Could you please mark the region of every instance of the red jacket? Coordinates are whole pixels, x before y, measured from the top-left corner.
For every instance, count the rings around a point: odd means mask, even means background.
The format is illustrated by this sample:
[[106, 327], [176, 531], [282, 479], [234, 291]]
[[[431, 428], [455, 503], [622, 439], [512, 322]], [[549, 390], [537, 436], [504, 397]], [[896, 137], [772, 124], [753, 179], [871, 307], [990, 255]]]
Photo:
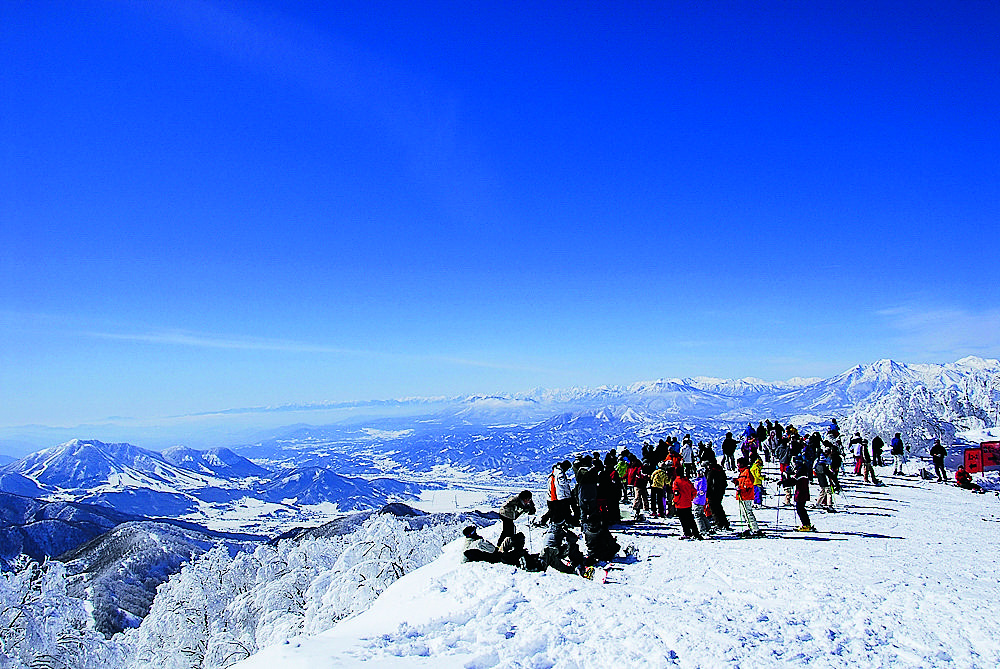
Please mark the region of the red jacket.
[[754, 478], [749, 468], [742, 468], [739, 473], [737, 483], [738, 495], [738, 499], [743, 500], [754, 500]]
[[688, 479], [677, 476], [674, 480], [672, 485], [674, 504], [677, 509], [690, 509], [692, 505], [693, 500], [696, 495], [696, 490], [693, 484]]

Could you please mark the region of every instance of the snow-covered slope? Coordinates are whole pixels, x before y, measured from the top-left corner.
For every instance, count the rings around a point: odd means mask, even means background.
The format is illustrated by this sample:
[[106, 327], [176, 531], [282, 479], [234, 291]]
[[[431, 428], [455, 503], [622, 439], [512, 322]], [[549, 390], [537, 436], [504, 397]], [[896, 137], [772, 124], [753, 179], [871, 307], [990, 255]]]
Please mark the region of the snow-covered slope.
[[[322, 633], [271, 646], [235, 666], [245, 669], [339, 667], [710, 667], [715, 668], [760, 667], [1000, 667], [1000, 639], [989, 632], [1000, 610], [1000, 585], [982, 558], [1000, 550], [996, 527], [999, 506], [992, 495], [980, 496], [949, 486], [890, 478], [885, 488], [871, 488], [850, 482], [838, 514], [813, 513], [818, 535], [792, 532], [794, 511], [769, 505], [757, 513], [772, 539], [721, 539], [698, 542], [679, 542], [676, 521], [657, 521], [620, 529], [618, 541], [638, 546], [638, 559], [616, 562], [605, 585], [550, 571], [538, 575], [499, 565], [459, 563], [456, 542], [440, 559], [396, 581], [368, 610]], [[735, 503], [725, 500], [736, 518]]]

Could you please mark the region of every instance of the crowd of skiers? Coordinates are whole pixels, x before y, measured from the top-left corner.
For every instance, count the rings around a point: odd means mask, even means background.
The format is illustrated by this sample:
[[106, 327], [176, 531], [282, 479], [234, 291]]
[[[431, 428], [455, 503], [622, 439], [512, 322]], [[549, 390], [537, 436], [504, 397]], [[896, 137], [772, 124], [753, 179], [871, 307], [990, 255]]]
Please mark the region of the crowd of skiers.
[[[849, 439], [846, 451], [838, 423], [834, 418], [824, 433], [800, 434], [796, 427], [769, 420], [747, 425], [738, 439], [728, 431], [721, 445], [722, 463], [718, 461], [712, 441], [694, 443], [689, 433], [681, 440], [668, 436], [654, 445], [644, 442], [639, 453], [613, 449], [602, 457], [597, 451], [555, 464], [548, 478], [546, 511], [535, 524], [546, 527], [544, 544], [539, 555], [526, 550], [524, 534], [515, 531], [514, 520], [523, 514], [536, 514], [531, 491], [524, 490], [507, 501], [499, 510], [502, 530], [496, 547], [481, 538], [474, 527], [466, 528], [465, 559], [514, 564], [530, 570], [543, 570], [550, 566], [561, 571], [585, 573], [587, 565], [613, 558], [620, 548], [609, 527], [621, 521], [621, 505], [632, 505], [633, 519], [677, 517], [682, 529], [681, 539], [701, 539], [714, 533], [733, 531], [722, 502], [731, 483], [734, 487], [746, 538], [763, 536], [753, 510], [764, 501], [763, 470], [765, 462], [776, 462], [785, 505], [794, 503], [800, 523], [798, 531], [815, 531], [807, 510], [812, 482], [821, 490], [813, 507], [835, 512], [834, 496], [841, 493], [840, 476], [847, 457], [853, 457], [854, 475], [873, 485], [883, 485], [875, 474], [874, 466], [886, 466], [883, 460], [884, 442], [877, 435], [870, 442], [857, 432]], [[902, 474], [908, 451], [898, 432], [889, 442], [895, 474]], [[944, 465], [945, 450], [937, 440], [930, 452], [939, 481], [947, 477]], [[955, 476], [959, 486], [982, 492], [961, 466]], [[582, 531], [586, 552], [579, 547], [575, 527]]]

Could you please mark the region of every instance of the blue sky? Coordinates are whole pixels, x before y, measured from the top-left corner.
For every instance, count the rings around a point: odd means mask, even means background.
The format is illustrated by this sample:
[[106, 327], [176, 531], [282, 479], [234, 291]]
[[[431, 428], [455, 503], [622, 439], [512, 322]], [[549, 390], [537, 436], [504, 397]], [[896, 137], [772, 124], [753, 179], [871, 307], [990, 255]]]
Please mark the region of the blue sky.
[[64, 425], [116, 416], [149, 417], [284, 403], [503, 392], [701, 375], [774, 379], [832, 374], [884, 356], [907, 362], [945, 362], [967, 355], [1000, 356], [1000, 295], [990, 266], [1000, 241], [1000, 7], [995, 3], [521, 3], [250, 2], [5, 2], [0, 6], [0, 425]]

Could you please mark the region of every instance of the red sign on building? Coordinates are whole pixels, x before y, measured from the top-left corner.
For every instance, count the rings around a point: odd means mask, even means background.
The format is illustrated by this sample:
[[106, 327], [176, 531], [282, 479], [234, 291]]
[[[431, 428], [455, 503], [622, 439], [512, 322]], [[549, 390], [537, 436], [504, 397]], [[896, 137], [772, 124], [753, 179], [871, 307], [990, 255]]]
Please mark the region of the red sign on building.
[[993, 441], [991, 442], [983, 442], [980, 447], [983, 471], [987, 471], [1000, 470], [1000, 441]]
[[966, 470], [972, 473], [980, 473], [986, 471], [1000, 470], [1000, 441], [984, 442], [977, 448], [969, 448], [964, 451], [964, 463]]

